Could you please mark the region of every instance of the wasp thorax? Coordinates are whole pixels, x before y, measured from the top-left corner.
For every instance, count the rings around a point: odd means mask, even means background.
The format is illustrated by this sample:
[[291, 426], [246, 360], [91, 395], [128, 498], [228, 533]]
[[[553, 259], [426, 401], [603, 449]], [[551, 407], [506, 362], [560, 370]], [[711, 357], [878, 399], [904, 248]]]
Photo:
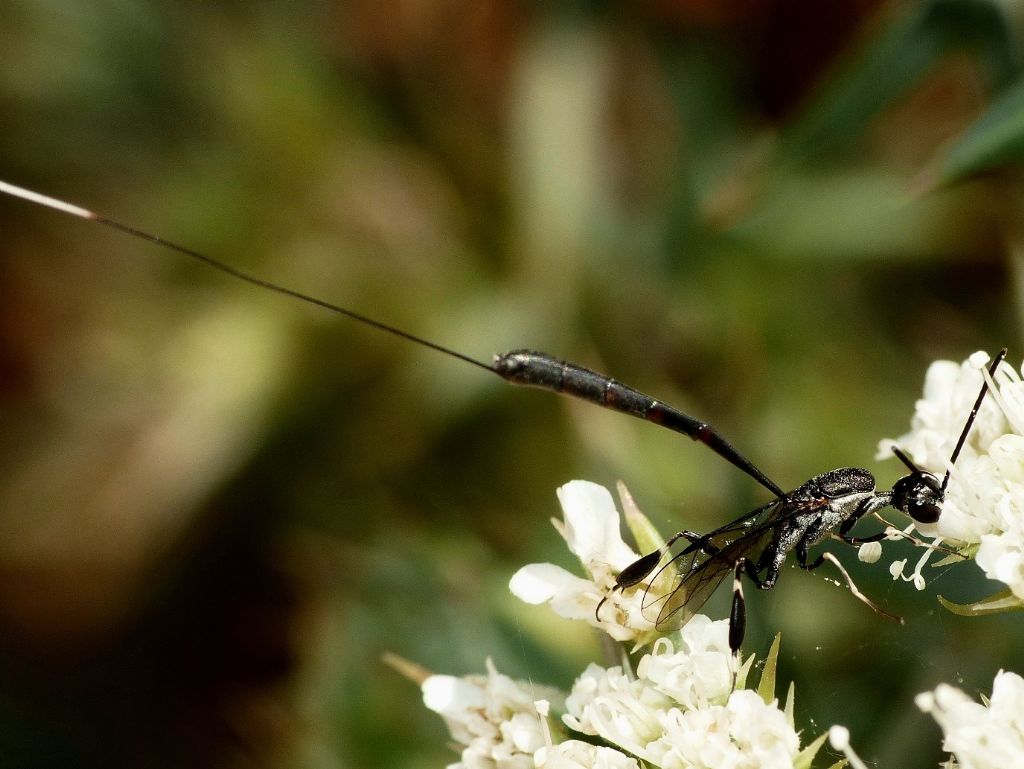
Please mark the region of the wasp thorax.
[[830, 498], [844, 497], [853, 494], [874, 493], [876, 483], [873, 474], [861, 468], [848, 467], [834, 470], [821, 474], [814, 479], [820, 491]]

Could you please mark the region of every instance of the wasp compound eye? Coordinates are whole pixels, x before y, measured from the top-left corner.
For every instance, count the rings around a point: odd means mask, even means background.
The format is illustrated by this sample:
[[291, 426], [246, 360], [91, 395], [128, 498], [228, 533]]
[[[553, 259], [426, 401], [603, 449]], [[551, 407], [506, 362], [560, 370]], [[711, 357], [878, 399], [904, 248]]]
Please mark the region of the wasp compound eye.
[[941, 513], [941, 508], [937, 503], [912, 500], [909, 503], [907, 512], [916, 522], [928, 524], [937, 522]]

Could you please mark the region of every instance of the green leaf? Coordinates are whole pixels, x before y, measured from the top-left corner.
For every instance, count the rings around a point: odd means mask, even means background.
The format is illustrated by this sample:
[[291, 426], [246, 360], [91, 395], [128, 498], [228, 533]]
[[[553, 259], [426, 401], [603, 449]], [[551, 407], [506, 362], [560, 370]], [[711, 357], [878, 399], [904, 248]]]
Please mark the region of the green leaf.
[[946, 153], [940, 161], [936, 184], [940, 185], [955, 182], [983, 171], [1024, 160], [1024, 79], [1020, 79], [1007, 89]]
[[958, 604], [948, 600], [942, 596], [938, 596], [939, 602], [949, 611], [960, 616], [977, 617], [1024, 609], [1024, 603], [1008, 588], [978, 601], [966, 604]]
[[875, 32], [825, 86], [786, 139], [787, 155], [797, 156], [820, 152], [860, 134], [868, 121], [918, 83], [952, 50], [970, 48], [988, 71], [989, 82], [1000, 84], [1009, 80], [1014, 69], [1013, 41], [1005, 16], [995, 3], [985, 0], [932, 0], [878, 21]]

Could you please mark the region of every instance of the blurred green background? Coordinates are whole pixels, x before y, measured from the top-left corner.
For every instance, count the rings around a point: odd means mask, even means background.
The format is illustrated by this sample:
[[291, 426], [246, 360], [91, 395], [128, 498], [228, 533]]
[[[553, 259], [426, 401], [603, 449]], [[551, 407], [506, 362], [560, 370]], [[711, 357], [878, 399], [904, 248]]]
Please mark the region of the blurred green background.
[[[1024, 198], [1014, 163], [1024, 142], [1023, 3], [1007, 1], [650, 0], [636, 3], [249, 0], [243, 3], [8, 0], [0, 20], [0, 177], [104, 212], [272, 279], [395, 324], [478, 358], [525, 345], [593, 366], [714, 423], [785, 488], [838, 465], [866, 465], [891, 484], [899, 467], [874, 461], [877, 440], [905, 433], [929, 361], [1007, 345], [1020, 361], [1019, 275]], [[507, 674], [564, 687], [601, 651], [594, 635], [511, 599], [506, 582], [518, 566], [543, 559], [573, 565], [547, 520], [558, 513], [554, 488], [573, 478], [626, 483], [662, 530], [709, 529], [766, 499], [751, 480], [686, 438], [585, 404], [514, 388], [469, 366], [232, 280], [147, 244], [9, 199], [0, 201], [0, 765], [22, 767], [437, 767], [454, 760], [441, 719], [423, 709], [417, 688], [380, 663], [386, 649], [439, 672], [480, 672], [487, 655]], [[933, 767], [941, 757], [939, 729], [912, 706], [913, 695], [944, 680], [986, 694], [999, 667], [1024, 671], [1019, 617], [966, 620], [939, 609], [935, 592], [963, 601], [992, 592], [971, 566], [949, 569], [923, 595], [844, 554], [867, 593], [908, 619], [905, 628], [886, 623], [819, 576], [788, 571], [772, 593], [752, 595], [746, 651], [764, 653], [775, 630], [783, 631], [782, 679], [797, 681], [797, 719], [808, 735], [843, 722], [863, 756], [881, 767]]]

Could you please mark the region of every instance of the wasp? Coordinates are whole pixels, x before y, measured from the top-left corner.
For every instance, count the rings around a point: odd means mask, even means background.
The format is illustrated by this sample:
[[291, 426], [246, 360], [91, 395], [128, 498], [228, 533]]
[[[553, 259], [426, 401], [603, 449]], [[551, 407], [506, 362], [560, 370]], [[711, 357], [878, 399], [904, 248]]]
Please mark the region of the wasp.
[[[864, 468], [848, 467], [821, 473], [787, 493], [739, 451], [711, 425], [596, 371], [536, 351], [518, 350], [496, 356], [487, 363], [346, 308], [253, 275], [214, 258], [71, 203], [0, 181], [0, 193], [106, 226], [176, 252], [260, 288], [311, 304], [497, 375], [512, 384], [538, 388], [570, 396], [656, 424], [693, 438], [741, 470], [774, 495], [771, 501], [704, 535], [685, 530], [672, 536], [663, 547], [638, 559], [619, 574], [612, 592], [636, 587], [647, 580], [643, 605], [658, 630], [667, 631], [683, 626], [702, 606], [730, 572], [734, 575], [729, 641], [734, 652], [741, 647], [747, 621], [741, 580], [745, 577], [761, 590], [773, 588], [791, 551], [802, 569], [813, 570], [829, 561], [841, 569], [855, 595], [883, 615], [891, 617], [858, 591], [834, 555], [825, 551], [812, 560], [809, 549], [832, 536], [854, 546], [887, 538], [887, 531], [864, 537], [850, 535], [859, 519], [891, 506], [920, 523], [933, 523], [939, 519], [951, 470], [941, 479], [919, 467], [898, 446], [892, 449], [909, 472], [886, 491], [877, 490], [875, 477]], [[948, 462], [950, 468], [956, 462], [988, 390], [984, 382]], [[988, 372], [993, 375], [1007, 353], [1004, 348], [992, 361]], [[653, 588], [663, 573], [672, 576], [669, 588]], [[688, 544], [662, 564], [674, 544], [682, 539]]]

